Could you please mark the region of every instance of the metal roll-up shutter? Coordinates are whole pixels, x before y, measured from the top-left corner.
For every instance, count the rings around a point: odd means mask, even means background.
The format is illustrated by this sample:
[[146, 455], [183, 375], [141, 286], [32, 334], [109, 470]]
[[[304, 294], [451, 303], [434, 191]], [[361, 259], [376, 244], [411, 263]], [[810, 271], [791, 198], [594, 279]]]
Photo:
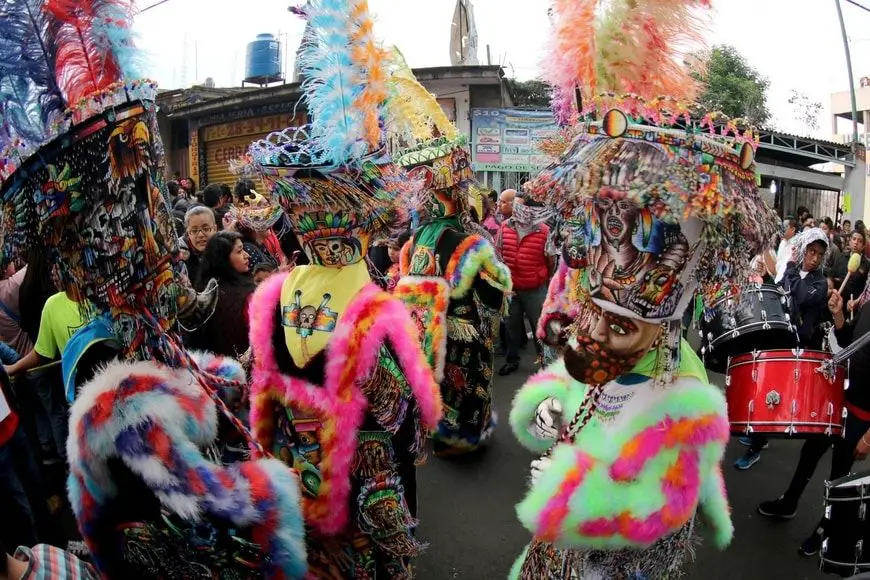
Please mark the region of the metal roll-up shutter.
[[224, 183], [233, 188], [237, 180], [236, 176], [230, 172], [229, 161], [245, 155], [251, 143], [263, 137], [256, 135], [249, 135], [206, 142], [206, 167], [208, 184], [217, 183]]

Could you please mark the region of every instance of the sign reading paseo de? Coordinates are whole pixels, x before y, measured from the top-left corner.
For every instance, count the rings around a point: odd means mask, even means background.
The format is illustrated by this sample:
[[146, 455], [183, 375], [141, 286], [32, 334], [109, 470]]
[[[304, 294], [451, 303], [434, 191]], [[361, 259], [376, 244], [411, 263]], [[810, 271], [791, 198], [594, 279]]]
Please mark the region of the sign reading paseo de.
[[540, 141], [557, 133], [558, 129], [551, 111], [530, 111], [514, 109], [472, 109], [472, 163], [474, 171], [533, 172], [539, 170], [553, 161], [538, 148]]

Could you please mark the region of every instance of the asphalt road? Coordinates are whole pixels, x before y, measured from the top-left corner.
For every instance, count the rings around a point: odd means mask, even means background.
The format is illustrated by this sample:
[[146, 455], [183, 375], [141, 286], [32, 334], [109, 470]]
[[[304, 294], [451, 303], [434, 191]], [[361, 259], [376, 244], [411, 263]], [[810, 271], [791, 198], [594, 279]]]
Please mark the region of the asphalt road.
[[[496, 378], [495, 399], [501, 419], [489, 448], [477, 457], [449, 461], [431, 457], [420, 469], [420, 536], [430, 543], [429, 551], [418, 560], [418, 580], [438, 580], [459, 579], [474, 580], [505, 579], [512, 564], [529, 539], [529, 533], [515, 520], [514, 507], [523, 493], [532, 455], [519, 446], [511, 434], [507, 419], [512, 397], [532, 370], [529, 347], [521, 369], [512, 376]], [[709, 542], [698, 547], [694, 563], [686, 567], [686, 578], [699, 580], [752, 579], [808, 580], [827, 577], [818, 571], [818, 559], [800, 557], [796, 549], [813, 529], [821, 516], [823, 482], [830, 467], [830, 454], [823, 459], [803, 498], [797, 517], [786, 523], [772, 522], [754, 512], [757, 502], [778, 497], [787, 486], [800, 449], [800, 441], [773, 441], [760, 460], [748, 472], [733, 469], [733, 462], [746, 450], [733, 439], [725, 460], [725, 474], [736, 532], [733, 543], [726, 551], [717, 551]], [[711, 375], [711, 380], [722, 386], [722, 375]], [[857, 470], [870, 468], [856, 465]]]

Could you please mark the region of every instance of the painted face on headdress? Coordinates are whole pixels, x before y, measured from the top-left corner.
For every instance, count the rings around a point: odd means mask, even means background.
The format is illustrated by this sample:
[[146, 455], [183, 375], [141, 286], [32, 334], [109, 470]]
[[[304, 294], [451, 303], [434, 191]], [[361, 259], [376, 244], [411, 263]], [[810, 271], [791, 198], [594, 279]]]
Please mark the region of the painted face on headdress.
[[325, 207], [314, 208], [308, 207], [298, 207], [289, 212], [288, 217], [302, 247], [312, 264], [338, 268], [358, 263], [366, 256], [371, 236], [366, 223], [367, 216], [347, 210], [331, 210]]
[[458, 195], [468, 195], [464, 186], [472, 180], [473, 176], [467, 152], [463, 147], [452, 147], [445, 152], [436, 147], [430, 151], [425, 149], [408, 155], [406, 162], [410, 164], [408, 170], [408, 180], [420, 182], [423, 191], [429, 193], [424, 198], [420, 207], [416, 208], [424, 218], [433, 218], [450, 217], [458, 212]]
[[69, 139], [59, 139], [45, 147], [40, 154], [41, 165], [30, 170], [17, 192], [20, 207], [31, 207], [29, 227], [36, 231], [59, 267], [61, 285], [65, 288], [79, 288], [86, 299], [97, 307], [117, 314], [125, 311], [133, 303], [146, 305], [161, 323], [172, 324], [177, 307], [174, 299], [179, 296], [173, 274], [177, 263], [178, 247], [163, 183], [162, 151], [155, 114], [136, 103], [91, 120], [79, 126]]
[[670, 152], [657, 145], [615, 138], [604, 143], [596, 142], [575, 149], [571, 163], [578, 175], [581, 189], [595, 187], [594, 194], [576, 208], [562, 249], [571, 266], [584, 269], [587, 288], [593, 301], [602, 308], [631, 318], [658, 321], [679, 317], [689, 297], [686, 288], [701, 227], [696, 219], [677, 223], [666, 223], [656, 217], [656, 199], [641, 197], [652, 192], [682, 188], [683, 184], [669, 173], [676, 165]]

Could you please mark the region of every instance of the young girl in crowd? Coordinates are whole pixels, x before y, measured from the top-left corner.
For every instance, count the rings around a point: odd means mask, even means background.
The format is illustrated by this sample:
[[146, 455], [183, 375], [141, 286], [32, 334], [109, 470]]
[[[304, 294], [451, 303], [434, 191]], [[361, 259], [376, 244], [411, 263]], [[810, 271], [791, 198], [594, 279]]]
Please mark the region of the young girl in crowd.
[[250, 273], [249, 257], [243, 246], [243, 238], [239, 233], [223, 231], [216, 234], [210, 239], [203, 254], [200, 272], [200, 281], [203, 286], [213, 277], [218, 283], [218, 301], [213, 315], [196, 334], [193, 346], [228, 356], [237, 356], [247, 351], [249, 345], [248, 332], [247, 308], [249, 299], [256, 287], [254, 280]]

